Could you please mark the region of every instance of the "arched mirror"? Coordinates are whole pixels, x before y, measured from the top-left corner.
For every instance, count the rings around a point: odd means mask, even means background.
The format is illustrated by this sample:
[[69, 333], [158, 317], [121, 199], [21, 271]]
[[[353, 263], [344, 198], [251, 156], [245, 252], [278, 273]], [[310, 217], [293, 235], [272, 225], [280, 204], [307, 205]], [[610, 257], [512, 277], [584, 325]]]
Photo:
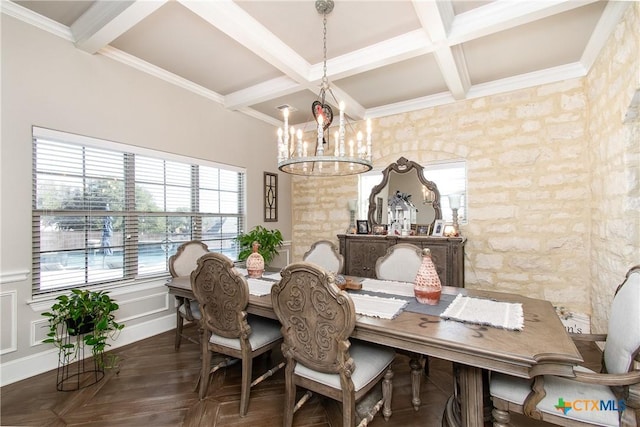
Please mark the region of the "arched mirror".
[[368, 220], [372, 227], [379, 225], [389, 225], [389, 232], [401, 230], [405, 231], [412, 226], [426, 226], [430, 229], [436, 219], [442, 219], [442, 214], [440, 203], [440, 194], [435, 183], [426, 179], [423, 172], [423, 167], [417, 163], [402, 157], [383, 170], [382, 181], [372, 189], [369, 200]]

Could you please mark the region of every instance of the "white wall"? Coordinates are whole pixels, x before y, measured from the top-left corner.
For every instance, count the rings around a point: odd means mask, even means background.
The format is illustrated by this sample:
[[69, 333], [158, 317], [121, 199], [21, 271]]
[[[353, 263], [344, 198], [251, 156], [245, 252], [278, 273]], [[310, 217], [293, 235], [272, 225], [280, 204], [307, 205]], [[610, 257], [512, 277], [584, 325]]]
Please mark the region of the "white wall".
[[[263, 224], [262, 193], [264, 171], [277, 172], [275, 134], [273, 127], [239, 113], [229, 112], [214, 102], [99, 55], [91, 55], [75, 48], [72, 43], [2, 14], [1, 91], [2, 112], [0, 158], [0, 257], [1, 385], [57, 367], [57, 357], [50, 345], [41, 344], [45, 323], [40, 313], [49, 306], [47, 301], [31, 305], [31, 165], [32, 157], [31, 127], [36, 126], [85, 135], [247, 168], [248, 227], [258, 224], [281, 230], [286, 241], [291, 239], [290, 177], [279, 173], [279, 222]], [[122, 345], [175, 327], [174, 301], [166, 292], [164, 281], [136, 285], [132, 288], [116, 290], [113, 294], [121, 305], [119, 316], [127, 325], [115, 345]]]

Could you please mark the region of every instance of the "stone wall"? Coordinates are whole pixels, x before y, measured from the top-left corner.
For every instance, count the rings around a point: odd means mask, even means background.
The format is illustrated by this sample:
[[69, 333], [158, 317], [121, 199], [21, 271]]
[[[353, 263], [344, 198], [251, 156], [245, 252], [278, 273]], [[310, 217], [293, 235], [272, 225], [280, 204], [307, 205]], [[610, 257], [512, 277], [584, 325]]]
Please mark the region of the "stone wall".
[[[592, 239], [603, 234], [591, 228], [604, 227], [603, 222], [613, 216], [624, 223], [628, 210], [612, 206], [604, 207], [610, 187], [618, 187], [621, 181], [606, 179], [607, 185], [595, 194], [593, 187], [615, 170], [617, 175], [629, 177], [630, 160], [617, 160], [628, 145], [618, 139], [611, 149], [609, 137], [594, 146], [591, 135], [610, 135], [612, 126], [621, 135], [621, 111], [629, 106], [628, 94], [634, 86], [620, 76], [621, 68], [627, 76], [638, 61], [638, 34], [630, 35], [631, 28], [638, 28], [638, 3], [629, 8], [621, 27], [610, 41], [589, 76], [536, 87], [373, 120], [374, 168], [382, 169], [402, 156], [422, 164], [449, 159], [463, 159], [467, 161], [468, 190], [467, 194], [468, 222], [460, 228], [467, 239], [465, 269], [466, 286], [518, 293], [532, 297], [547, 299], [572, 311], [592, 314], [591, 296], [597, 286], [598, 260], [619, 250], [619, 242], [604, 238], [592, 249]], [[337, 242], [336, 234], [344, 232], [349, 222], [347, 200], [357, 197], [357, 177], [325, 178], [295, 177], [292, 182], [293, 261], [297, 261], [316, 239], [329, 239]], [[588, 106], [595, 101], [593, 93], [596, 83], [603, 87], [616, 86], [598, 108]], [[625, 253], [638, 249], [638, 234], [625, 238]], [[623, 269], [621, 261], [614, 263], [616, 281]], [[617, 125], [611, 125], [607, 119], [608, 114], [617, 116]], [[589, 119], [598, 114], [600, 125], [594, 125]], [[620, 61], [620, 65], [608, 70], [608, 62]], [[622, 207], [626, 199], [620, 194], [617, 203]], [[614, 227], [621, 231], [626, 227], [619, 224]], [[599, 318], [607, 316], [593, 309]]]
[[590, 217], [592, 222], [590, 264], [590, 290], [592, 297], [592, 326], [595, 331], [606, 332], [609, 308], [616, 288], [624, 279], [624, 275], [632, 265], [640, 263], [640, 120], [638, 113], [640, 98], [640, 3], [634, 2], [633, 6], [628, 8], [623, 19], [600, 54], [586, 79], [587, 95], [589, 110], [588, 131], [591, 140], [589, 158], [592, 180], [591, 184], [592, 194]]

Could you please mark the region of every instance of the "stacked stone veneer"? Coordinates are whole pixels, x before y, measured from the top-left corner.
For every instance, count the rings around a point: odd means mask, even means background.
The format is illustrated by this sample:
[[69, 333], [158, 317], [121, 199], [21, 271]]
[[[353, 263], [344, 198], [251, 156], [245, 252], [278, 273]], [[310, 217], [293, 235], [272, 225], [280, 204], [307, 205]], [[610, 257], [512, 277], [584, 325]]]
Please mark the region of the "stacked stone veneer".
[[590, 290], [592, 301], [592, 329], [602, 332], [606, 331], [609, 309], [615, 289], [624, 280], [624, 275], [631, 265], [640, 263], [640, 51], [640, 3], [635, 2], [627, 10], [623, 19], [598, 57], [586, 79], [587, 99], [589, 108], [588, 129], [590, 139], [589, 154], [592, 196], [590, 214], [591, 223]]
[[[624, 141], [622, 120], [634, 90], [638, 88], [638, 4], [634, 4], [627, 12], [615, 35], [610, 39], [589, 76], [488, 97], [480, 98], [374, 120], [374, 167], [381, 169], [402, 156], [422, 164], [453, 159], [466, 159], [468, 182], [467, 191], [468, 223], [460, 226], [466, 239], [465, 286], [518, 293], [547, 300], [577, 312], [595, 314], [598, 319], [606, 318], [607, 309], [592, 309], [592, 299], [609, 306], [611, 295], [596, 296], [600, 288], [611, 289], [633, 257], [640, 263], [637, 231], [620, 239], [630, 220], [628, 193], [638, 175], [637, 165], [624, 152], [635, 146], [637, 159], [637, 141]], [[322, 178], [295, 177], [292, 181], [293, 260], [299, 260], [312, 243], [319, 239], [337, 240], [335, 235], [344, 232], [349, 222], [347, 200], [357, 197], [358, 177]], [[622, 242], [625, 254], [619, 254]], [[628, 81], [635, 69], [635, 78]]]

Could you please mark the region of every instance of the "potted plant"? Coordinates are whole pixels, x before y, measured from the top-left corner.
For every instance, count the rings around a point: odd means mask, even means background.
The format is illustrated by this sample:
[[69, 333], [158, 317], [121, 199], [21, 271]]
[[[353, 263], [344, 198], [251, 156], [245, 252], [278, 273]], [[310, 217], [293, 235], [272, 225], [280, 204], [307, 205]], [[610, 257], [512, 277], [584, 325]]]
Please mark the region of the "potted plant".
[[[49, 331], [44, 343], [50, 343], [59, 348], [59, 360], [63, 363], [68, 364], [77, 358], [81, 346], [90, 348], [95, 361], [100, 367], [105, 367], [104, 352], [109, 345], [107, 338], [114, 338], [125, 325], [116, 322], [113, 312], [119, 308], [118, 304], [104, 291], [96, 291], [76, 289], [72, 289], [71, 294], [58, 296], [50, 311], [41, 314], [49, 319]], [[78, 337], [78, 339], [70, 339], [70, 337]]]
[[249, 233], [242, 233], [236, 238], [241, 248], [238, 257], [238, 261], [246, 261], [246, 260], [252, 252], [252, 248], [253, 242], [258, 242], [259, 246], [258, 251], [264, 259], [265, 265], [268, 265], [278, 253], [278, 248], [282, 246], [283, 238], [281, 233], [278, 229], [270, 230], [260, 225], [256, 225]]

